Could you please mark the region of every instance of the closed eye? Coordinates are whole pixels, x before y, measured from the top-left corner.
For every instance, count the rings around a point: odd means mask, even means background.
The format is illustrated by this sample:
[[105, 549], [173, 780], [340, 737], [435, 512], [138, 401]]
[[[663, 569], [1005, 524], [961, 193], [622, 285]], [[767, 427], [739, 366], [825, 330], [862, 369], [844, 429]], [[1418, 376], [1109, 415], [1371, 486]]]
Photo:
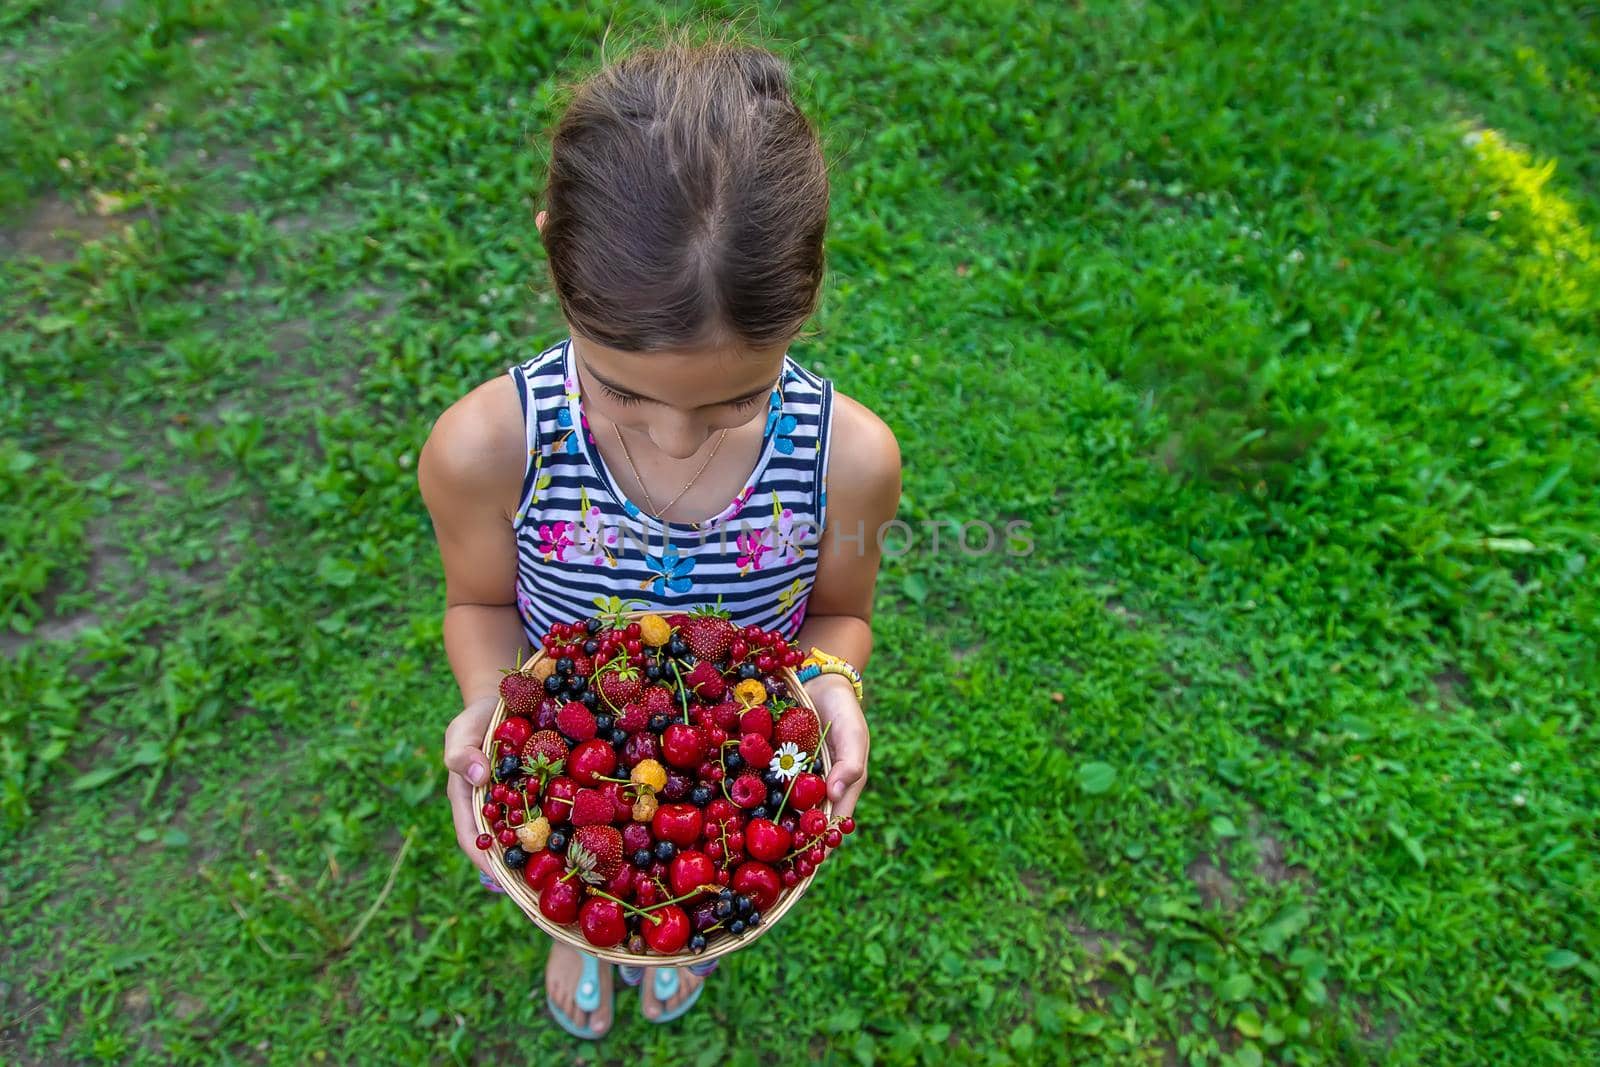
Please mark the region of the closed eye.
[[[623, 393], [601, 383], [602, 390], [607, 397], [623, 406], [633, 406], [645, 403], [646, 399], [635, 394]], [[747, 397], [727, 403], [739, 410], [747, 410], [754, 407], [765, 399], [768, 393], [764, 390]]]

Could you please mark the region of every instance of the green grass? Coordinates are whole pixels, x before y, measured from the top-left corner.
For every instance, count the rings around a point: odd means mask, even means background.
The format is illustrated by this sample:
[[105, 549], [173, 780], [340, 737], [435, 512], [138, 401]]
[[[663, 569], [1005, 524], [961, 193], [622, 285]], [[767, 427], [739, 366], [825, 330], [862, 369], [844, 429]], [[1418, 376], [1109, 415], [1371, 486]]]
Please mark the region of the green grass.
[[[1597, 12], [1560, 3], [1006, 4], [761, 5], [763, 28], [789, 45], [836, 164], [830, 280], [817, 340], [796, 353], [881, 413], [901, 438], [916, 550], [885, 562], [870, 683], [875, 750], [860, 834], [785, 923], [718, 973], [699, 1009], [673, 1029], [646, 1026], [630, 993], [613, 1037], [580, 1051], [541, 1015], [543, 946], [511, 905], [481, 892], [451, 837], [437, 750], [454, 694], [440, 639], [441, 577], [411, 464], [434, 416], [461, 393], [561, 335], [528, 212], [554, 77], [595, 57], [605, 26], [568, 3], [10, 3], [0, 28], [0, 734], [0, 1058], [8, 1062], [649, 1062], [1575, 1063], [1600, 1059], [1596, 561], [1600, 556], [1600, 158]], [[925, 523], [1026, 521], [1032, 554], [929, 552]]]

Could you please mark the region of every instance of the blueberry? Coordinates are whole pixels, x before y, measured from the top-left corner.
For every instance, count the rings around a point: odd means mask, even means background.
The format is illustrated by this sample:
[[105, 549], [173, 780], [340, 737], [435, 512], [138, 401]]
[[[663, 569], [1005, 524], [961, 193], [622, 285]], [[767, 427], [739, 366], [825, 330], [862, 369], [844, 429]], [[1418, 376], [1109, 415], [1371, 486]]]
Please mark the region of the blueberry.
[[649, 730], [655, 733], [662, 733], [672, 721], [670, 716], [658, 713], [654, 715], [649, 719], [648, 726]]
[[565, 852], [568, 842], [568, 837], [566, 832], [561, 830], [556, 830], [551, 832], [547, 841], [547, 846], [548, 850], [554, 853], [560, 854]]
[[585, 632], [591, 635], [595, 634], [601, 629], [601, 624], [598, 619], [590, 618], [585, 622]]
[[675, 658], [683, 658], [688, 652], [688, 646], [679, 635], [673, 635], [669, 640], [666, 646], [668, 654]]
[[656, 843], [654, 850], [654, 854], [657, 860], [664, 863], [669, 862], [677, 856], [677, 848], [675, 844], [670, 841], [661, 841]]
[[746, 663], [741, 665], [738, 671], [738, 679], [743, 680], [756, 679], [760, 673], [757, 667], [752, 663]]
[[582, 676], [573, 676], [566, 681], [566, 691], [574, 696], [580, 695], [589, 688], [588, 679]]
[[761, 916], [758, 911], [752, 910], [745, 920], [748, 926], [752, 928], [759, 926], [761, 922]]
[[553, 674], [545, 679], [544, 684], [545, 692], [550, 695], [556, 695], [562, 692], [566, 683], [566, 679], [562, 676], [557, 674]]
[[641, 869], [650, 866], [653, 860], [652, 852], [648, 849], [639, 849], [633, 853], [631, 858], [634, 866]]
[[719, 891], [718, 896], [720, 900], [732, 901], [735, 895], [732, 889], [728, 887], [722, 887]]
[[613, 726], [608, 736], [608, 740], [615, 746], [621, 746], [627, 741], [628, 735], [626, 731], [619, 727]]
[[598, 705], [599, 701], [598, 694], [593, 690], [587, 690], [578, 699], [583, 705], [591, 710], [595, 709]]
[[730, 935], [736, 936], [741, 935], [745, 930], [746, 924], [743, 920], [736, 919], [728, 924], [727, 928]]
[[775, 788], [769, 791], [767, 798], [767, 806], [776, 811], [781, 807], [784, 801], [784, 790]]
[[715, 906], [714, 912], [717, 918], [722, 919], [726, 919], [733, 915], [734, 907], [730, 900], [719, 900]]
[[750, 819], [767, 819], [771, 818], [771, 812], [766, 806], [758, 806], [749, 812]]
[[691, 936], [688, 942], [688, 947], [691, 952], [698, 953], [705, 951], [707, 940], [703, 934], [697, 933]]
[[599, 650], [599, 642], [592, 637], [584, 642], [582, 647], [585, 655], [593, 656]]
[[691, 791], [689, 799], [691, 803], [698, 807], [703, 807], [710, 803], [713, 797], [712, 791], [709, 786], [702, 785], [698, 785]]
[[519, 846], [512, 846], [506, 850], [503, 856], [503, 860], [506, 866], [515, 869], [523, 867], [528, 859], [528, 853]]
[[762, 781], [770, 789], [780, 788], [784, 782], [784, 778], [778, 772], [769, 769], [762, 774]]
[[751, 896], [740, 894], [735, 897], [734, 902], [735, 912], [741, 916], [745, 916], [754, 910], [754, 903]]
[[652, 662], [646, 665], [644, 674], [646, 679], [652, 682], [659, 681], [662, 676], [662, 671], [659, 665]]
[[510, 779], [519, 773], [521, 768], [521, 760], [516, 756], [508, 755], [501, 758], [496, 767], [496, 777], [503, 781]]
[[605, 733], [610, 731], [613, 725], [613, 718], [610, 714], [601, 712], [595, 716], [595, 723], [597, 732], [601, 733]]
[[723, 757], [723, 761], [725, 769], [728, 773], [736, 773], [742, 770], [745, 766], [745, 759], [736, 751], [729, 750]]
[[570, 657], [562, 657], [557, 660], [556, 668], [556, 672], [561, 675], [571, 675], [575, 669], [575, 665], [574, 660]]

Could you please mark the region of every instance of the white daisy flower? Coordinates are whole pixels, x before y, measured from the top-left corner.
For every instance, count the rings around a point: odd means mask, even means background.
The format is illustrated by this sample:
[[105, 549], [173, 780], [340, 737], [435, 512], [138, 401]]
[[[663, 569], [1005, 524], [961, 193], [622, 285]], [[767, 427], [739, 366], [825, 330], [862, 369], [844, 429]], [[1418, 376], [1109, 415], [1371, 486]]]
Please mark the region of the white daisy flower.
[[769, 769], [785, 778], [794, 778], [804, 767], [808, 759], [808, 754], [800, 750], [794, 742], [786, 742], [779, 747], [769, 764]]

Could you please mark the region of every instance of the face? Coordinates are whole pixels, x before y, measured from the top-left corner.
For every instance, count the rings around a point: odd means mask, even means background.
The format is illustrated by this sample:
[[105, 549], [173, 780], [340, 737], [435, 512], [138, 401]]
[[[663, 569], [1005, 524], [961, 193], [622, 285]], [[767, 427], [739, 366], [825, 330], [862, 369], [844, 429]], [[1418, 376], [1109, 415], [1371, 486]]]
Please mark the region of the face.
[[657, 448], [678, 460], [694, 456], [715, 433], [743, 425], [766, 412], [769, 395], [782, 369], [786, 345], [760, 349], [715, 348], [676, 352], [631, 353], [607, 348], [581, 338], [574, 338], [583, 404], [591, 419], [597, 414], [626, 430], [648, 435]]

